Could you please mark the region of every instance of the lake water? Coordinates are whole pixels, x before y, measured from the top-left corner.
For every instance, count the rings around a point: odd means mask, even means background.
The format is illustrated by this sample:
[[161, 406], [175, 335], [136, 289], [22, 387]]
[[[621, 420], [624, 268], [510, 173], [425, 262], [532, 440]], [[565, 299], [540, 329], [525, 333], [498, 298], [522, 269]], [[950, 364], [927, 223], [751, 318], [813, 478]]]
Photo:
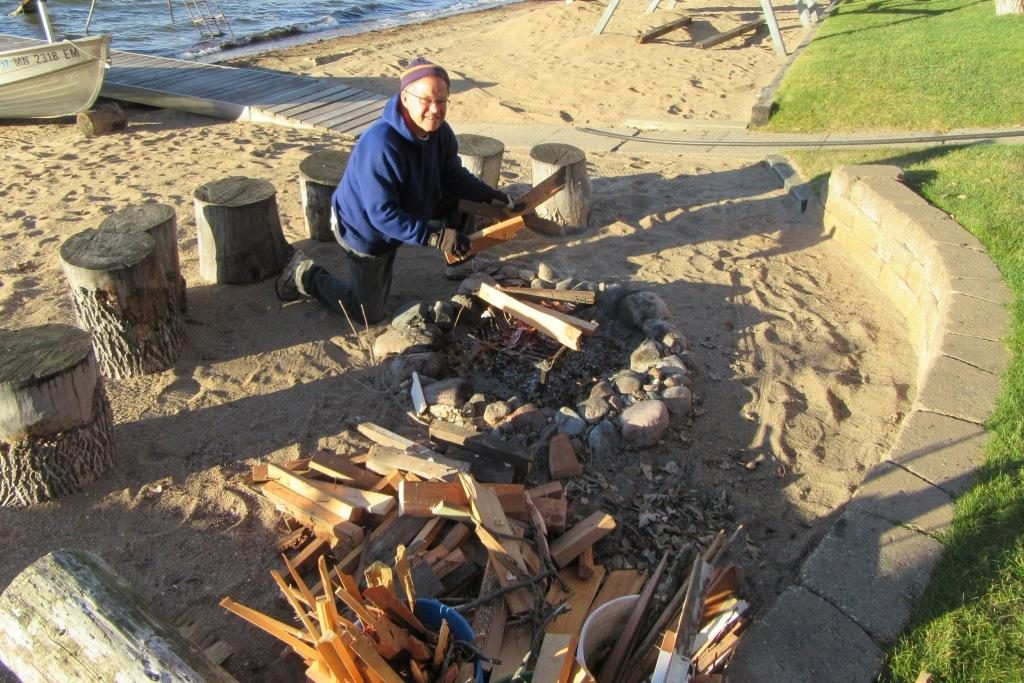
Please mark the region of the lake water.
[[[305, 42], [334, 35], [350, 35], [387, 27], [509, 4], [520, 0], [413, 0], [366, 2], [342, 0], [199, 0], [198, 5], [214, 12], [219, 8], [228, 21], [233, 37], [225, 29], [223, 36], [212, 40], [200, 38], [183, 0], [97, 0], [89, 29], [89, 34], [110, 33], [114, 49], [205, 61], [221, 57], [225, 51], [237, 52], [270, 49], [279, 45]], [[91, 0], [54, 0], [46, 4], [55, 39], [84, 35]], [[44, 39], [45, 33], [37, 16], [7, 16], [18, 4], [18, 0], [5, 0], [0, 6], [0, 33]]]

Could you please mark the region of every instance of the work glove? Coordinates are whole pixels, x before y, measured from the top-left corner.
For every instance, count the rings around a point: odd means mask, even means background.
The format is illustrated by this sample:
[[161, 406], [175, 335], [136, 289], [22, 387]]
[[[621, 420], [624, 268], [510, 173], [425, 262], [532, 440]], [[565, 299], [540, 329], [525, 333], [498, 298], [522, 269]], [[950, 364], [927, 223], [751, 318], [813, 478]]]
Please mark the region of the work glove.
[[470, 256], [471, 250], [471, 243], [469, 239], [455, 228], [444, 227], [431, 235], [429, 243], [437, 248], [443, 253], [450, 254], [459, 260], [464, 260]]

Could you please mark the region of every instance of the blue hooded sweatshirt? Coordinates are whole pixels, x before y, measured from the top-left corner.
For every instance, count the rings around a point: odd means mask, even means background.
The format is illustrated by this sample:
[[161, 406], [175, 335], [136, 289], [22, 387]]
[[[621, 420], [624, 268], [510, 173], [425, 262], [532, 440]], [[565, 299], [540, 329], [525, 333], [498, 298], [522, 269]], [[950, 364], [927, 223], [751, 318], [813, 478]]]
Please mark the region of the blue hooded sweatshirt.
[[403, 119], [398, 95], [394, 95], [388, 102], [381, 117], [361, 136], [348, 160], [346, 170], [332, 198], [342, 240], [356, 252], [373, 256], [389, 253], [403, 243], [425, 245], [432, 230], [428, 225], [442, 196], [484, 202], [503, 197], [464, 168], [457, 154], [457, 139], [447, 122], [425, 139], [418, 138]]

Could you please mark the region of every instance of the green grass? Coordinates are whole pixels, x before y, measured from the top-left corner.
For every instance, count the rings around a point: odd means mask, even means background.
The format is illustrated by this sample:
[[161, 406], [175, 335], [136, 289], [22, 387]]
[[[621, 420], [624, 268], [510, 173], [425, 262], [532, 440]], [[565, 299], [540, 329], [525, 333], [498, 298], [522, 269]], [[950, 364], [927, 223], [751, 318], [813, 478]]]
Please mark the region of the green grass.
[[993, 0], [854, 0], [845, 2], [823, 22], [815, 38], [787, 72], [775, 98], [780, 107], [768, 123], [767, 130], [805, 132], [887, 130], [938, 130], [1024, 126], [1024, 15], [995, 16]]
[[1012, 356], [997, 410], [987, 425], [992, 436], [984, 466], [973, 489], [958, 500], [952, 529], [941, 539], [946, 549], [902, 639], [891, 649], [883, 680], [913, 682], [921, 670], [931, 671], [942, 683], [1024, 681], [1024, 212], [1024, 147], [990, 145], [936, 148], [922, 151], [892, 150], [793, 152], [787, 155], [804, 176], [820, 187], [834, 166], [849, 163], [892, 163], [904, 168], [908, 184], [935, 205], [949, 213], [985, 245], [1013, 293], [1011, 333], [1007, 341]]

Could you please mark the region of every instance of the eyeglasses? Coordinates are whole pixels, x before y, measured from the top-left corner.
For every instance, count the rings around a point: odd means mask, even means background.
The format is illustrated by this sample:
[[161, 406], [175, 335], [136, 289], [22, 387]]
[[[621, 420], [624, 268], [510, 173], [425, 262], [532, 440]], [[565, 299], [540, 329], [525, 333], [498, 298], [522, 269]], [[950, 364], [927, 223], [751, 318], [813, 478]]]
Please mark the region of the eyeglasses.
[[418, 100], [422, 106], [428, 109], [435, 104], [439, 108], [445, 108], [450, 104], [451, 100], [446, 98], [438, 99], [434, 99], [426, 97], [422, 97], [410, 91], [406, 91], [406, 94]]

